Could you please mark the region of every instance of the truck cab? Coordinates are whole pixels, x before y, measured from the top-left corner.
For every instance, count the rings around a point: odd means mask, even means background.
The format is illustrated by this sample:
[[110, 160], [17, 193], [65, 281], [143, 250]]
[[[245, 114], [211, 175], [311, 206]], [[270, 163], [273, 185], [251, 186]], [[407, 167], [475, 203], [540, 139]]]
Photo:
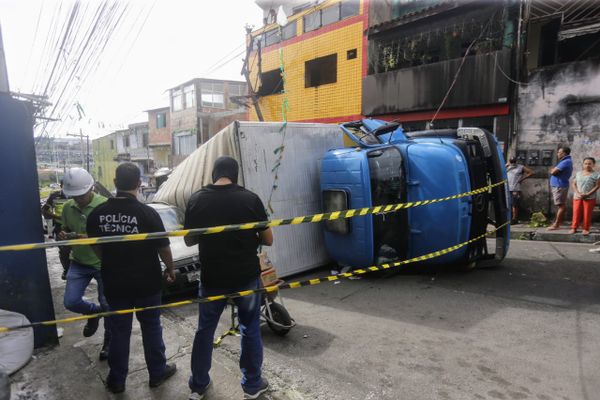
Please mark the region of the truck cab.
[[[424, 131], [405, 133], [398, 124], [369, 119], [341, 124], [342, 131], [355, 143], [356, 147], [335, 149], [327, 152], [321, 164], [321, 188], [323, 208], [325, 212], [442, 198], [471, 191], [506, 179], [505, 164], [501, 150], [493, 134], [479, 128], [465, 128]], [[484, 193], [388, 213], [381, 213], [325, 222], [325, 242], [328, 253], [338, 264], [355, 268], [412, 258], [466, 242], [485, 233], [489, 225], [502, 228], [496, 231], [496, 249], [488, 249], [486, 240], [479, 240], [450, 253], [427, 261], [433, 264], [457, 264], [467, 266], [496, 264], [506, 256], [509, 243], [509, 225], [504, 225], [510, 218], [509, 196], [505, 185], [500, 185]]]

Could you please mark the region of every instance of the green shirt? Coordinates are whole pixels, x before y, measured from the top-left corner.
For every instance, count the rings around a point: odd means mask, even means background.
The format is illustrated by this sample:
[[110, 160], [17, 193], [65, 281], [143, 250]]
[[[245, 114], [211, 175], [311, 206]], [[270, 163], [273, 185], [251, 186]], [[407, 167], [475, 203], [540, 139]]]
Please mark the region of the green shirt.
[[[108, 200], [104, 197], [94, 193], [91, 202], [81, 210], [73, 199], [67, 201], [64, 205], [62, 210], [63, 228], [68, 232], [74, 232], [80, 234], [86, 234], [86, 230], [87, 218], [93, 209]], [[72, 246], [70, 259], [78, 263], [94, 267], [100, 270], [101, 263], [91, 247], [87, 245]]]

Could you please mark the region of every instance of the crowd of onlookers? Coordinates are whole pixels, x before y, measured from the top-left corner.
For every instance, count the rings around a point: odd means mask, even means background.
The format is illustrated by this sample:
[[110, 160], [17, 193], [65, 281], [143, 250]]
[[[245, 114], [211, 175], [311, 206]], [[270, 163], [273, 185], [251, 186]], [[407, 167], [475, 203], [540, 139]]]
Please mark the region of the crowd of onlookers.
[[[589, 235], [592, 223], [593, 210], [596, 205], [596, 193], [600, 187], [600, 173], [595, 170], [596, 160], [592, 157], [585, 157], [580, 170], [572, 177], [574, 169], [569, 147], [560, 147], [557, 152], [558, 163], [549, 170], [552, 200], [557, 209], [556, 216], [552, 224], [547, 229], [552, 231], [560, 229], [565, 217], [569, 190], [573, 191], [572, 213], [573, 215], [569, 233], [574, 235], [581, 227], [581, 233], [585, 236]], [[512, 196], [512, 223], [518, 222], [518, 209], [521, 196], [521, 183], [534, 175], [534, 171], [524, 165], [518, 164], [516, 158], [511, 158], [507, 166], [508, 186]], [[596, 248], [589, 251], [600, 253], [600, 248]]]

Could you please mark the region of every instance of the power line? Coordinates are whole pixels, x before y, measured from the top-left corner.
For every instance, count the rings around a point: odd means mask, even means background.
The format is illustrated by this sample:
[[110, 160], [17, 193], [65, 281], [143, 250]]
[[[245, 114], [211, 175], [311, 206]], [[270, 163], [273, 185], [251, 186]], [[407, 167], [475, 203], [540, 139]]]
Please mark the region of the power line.
[[[83, 82], [93, 70], [89, 68], [93, 66], [100, 56], [101, 50], [112, 34], [116, 26], [113, 22], [114, 17], [117, 11], [118, 3], [113, 3], [107, 11], [108, 3], [106, 0], [95, 16], [94, 26], [89, 35], [86, 41], [88, 44], [93, 42], [92, 46], [85, 45], [83, 49], [90, 48], [89, 54], [82, 51], [78, 58], [76, 65], [72, 72], [72, 78], [77, 76], [74, 74], [79, 74], [78, 82]], [[60, 102], [62, 106], [58, 115], [62, 116], [62, 120], [59, 124], [54, 126], [52, 132], [63, 127], [65, 120], [65, 111], [72, 106], [74, 98], [82, 87], [75, 85], [75, 79], [71, 79], [66, 81], [64, 89], [56, 104], [57, 108]], [[61, 103], [64, 93], [68, 90], [69, 92], [65, 101]], [[79, 68], [81, 59], [85, 59], [83, 66]], [[99, 33], [94, 35], [95, 31]]]
[[79, 4], [77, 1], [73, 6], [68, 22], [67, 26], [64, 33], [62, 41], [55, 58], [55, 61], [43, 92], [43, 95], [46, 96], [58, 63], [60, 59], [60, 54], [68, 36], [74, 19], [76, 15]]
[[[53, 132], [62, 128], [65, 124], [69, 124], [66, 118], [68, 109], [79, 103], [76, 99], [82, 89], [88, 81], [88, 79], [99, 67], [102, 63], [100, 55], [104, 52], [111, 38], [119, 25], [126, 15], [128, 10], [126, 5], [120, 12], [117, 7], [118, 3], [114, 3], [109, 11], [109, 15], [104, 19], [105, 29], [97, 36], [101, 39], [96, 40], [91, 54], [86, 60], [85, 64], [79, 72], [79, 81], [81, 84], [71, 89], [66, 101], [63, 102], [63, 106], [58, 113], [63, 117], [61, 122], [54, 126]], [[131, 53], [131, 49], [139, 37], [156, 2], [156, 0], [143, 18], [144, 13], [137, 13], [138, 17], [133, 24], [126, 37], [130, 35], [134, 30], [141, 15], [143, 20], [134, 39], [125, 55], [122, 59], [123, 64], [127, 55]], [[100, 79], [95, 79], [96, 83], [100, 82]]]
[[209, 71], [210, 72], [205, 73], [205, 76], [208, 76], [213, 73], [217, 71], [223, 67], [236, 59], [246, 53], [246, 50], [244, 49], [239, 53], [235, 55], [226, 61]]
[[[220, 63], [240, 48], [245, 46], [246, 45], [245, 42], [236, 47], [214, 63], [214, 64], [207, 68], [207, 72], [211, 70]], [[205, 73], [201, 76], [203, 76], [207, 73]]]
[[[74, 91], [75, 81], [76, 74], [85, 75], [89, 69], [89, 62], [96, 55], [106, 40], [108, 40], [115, 28], [112, 24], [118, 8], [118, 2], [113, 3], [107, 12], [108, 2], [105, 0], [96, 10], [92, 19], [92, 23], [83, 36], [82, 40], [77, 41], [77, 38], [81, 36], [78, 28], [73, 34], [73, 39], [68, 42], [68, 50], [65, 46], [63, 54], [77, 58], [70, 62], [65, 61], [66, 71], [63, 65], [64, 72], [55, 84], [55, 86], [62, 82], [62, 88], [58, 97], [54, 102], [54, 106], [48, 115], [51, 117], [55, 115], [58, 109], [60, 116], [70, 104], [69, 97], [64, 97], [68, 93], [72, 95]], [[84, 21], [88, 19], [85, 10], [80, 21], [75, 22], [74, 26], [81, 27]], [[46, 129], [47, 121], [43, 127], [39, 138], [51, 132]], [[57, 125], [53, 125], [53, 132], [57, 127]], [[63, 98], [68, 100], [62, 102]], [[61, 126], [65, 121], [61, 121]], [[85, 60], [82, 65], [82, 60]]]
[[453, 88], [457, 81], [463, 66], [474, 44], [482, 38], [484, 33], [490, 26], [496, 15], [496, 12], [494, 14], [487, 23], [482, 29], [478, 36], [472, 41], [466, 50], [464, 55], [455, 74], [454, 78], [443, 99], [436, 111], [430, 122], [431, 125], [434, 122], [442, 108], [443, 108], [452, 91]]

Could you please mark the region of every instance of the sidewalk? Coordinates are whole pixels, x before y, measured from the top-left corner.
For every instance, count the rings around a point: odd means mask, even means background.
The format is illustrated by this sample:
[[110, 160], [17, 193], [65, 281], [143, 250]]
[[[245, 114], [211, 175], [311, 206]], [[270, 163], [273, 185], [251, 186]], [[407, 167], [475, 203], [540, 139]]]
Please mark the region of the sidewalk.
[[589, 235], [585, 236], [582, 235], [580, 230], [575, 234], [569, 234], [570, 229], [570, 225], [564, 224], [559, 230], [549, 231], [546, 227], [536, 228], [532, 228], [526, 223], [511, 225], [511, 239], [516, 240], [528, 240], [545, 241], [558, 242], [581, 243], [587, 243], [591, 244], [600, 241], [600, 223], [594, 223]]
[[[193, 305], [189, 308], [165, 310], [162, 316], [163, 334], [168, 361], [177, 365], [178, 373], [157, 389], [149, 389], [148, 376], [144, 359], [140, 327], [135, 318], [132, 331], [129, 370], [126, 392], [115, 396], [106, 391], [103, 384], [108, 373], [107, 361], [98, 361], [98, 354], [101, 348], [103, 328], [102, 323], [95, 336], [88, 338], [82, 336], [83, 322], [62, 325], [63, 332], [60, 345], [35, 351], [33, 359], [23, 368], [11, 377], [11, 400], [40, 399], [74, 400], [127, 399], [187, 399], [189, 394], [188, 383], [192, 345], [197, 323], [197, 312]], [[238, 365], [239, 349], [239, 338], [227, 338], [220, 348], [214, 350], [211, 377], [213, 384], [210, 390], [210, 399], [217, 400], [241, 399], [243, 394], [239, 383], [241, 376]], [[56, 249], [49, 249], [47, 253], [56, 317], [61, 318], [71, 315], [62, 305], [65, 282], [60, 279], [61, 269]], [[263, 373], [271, 385], [271, 390], [260, 398], [266, 400], [295, 400], [304, 398], [292, 390], [282, 388], [286, 385], [279, 377], [268, 371], [269, 365], [267, 360]], [[85, 295], [91, 301], [95, 300], [95, 280]], [[217, 333], [227, 330], [227, 313], [219, 325]]]

